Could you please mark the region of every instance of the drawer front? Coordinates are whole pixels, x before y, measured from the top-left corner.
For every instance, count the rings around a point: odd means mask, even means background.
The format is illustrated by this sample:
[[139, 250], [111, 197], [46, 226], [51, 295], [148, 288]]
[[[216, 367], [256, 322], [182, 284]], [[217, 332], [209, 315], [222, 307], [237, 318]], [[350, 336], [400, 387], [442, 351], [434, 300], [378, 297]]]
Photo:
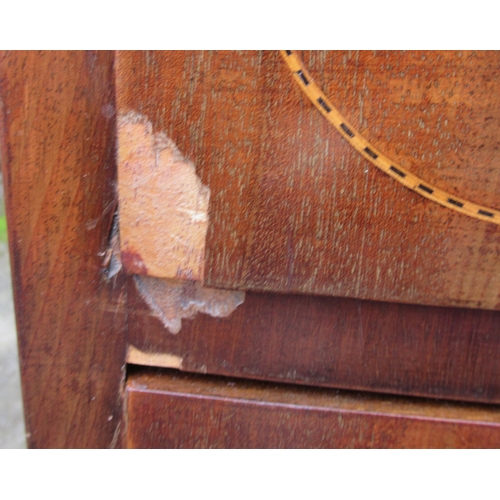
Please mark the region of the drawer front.
[[[298, 52], [305, 72], [291, 72], [285, 56], [275, 52], [117, 52], [116, 73], [118, 128], [121, 257], [124, 267], [131, 274], [128, 298], [130, 361], [198, 372], [361, 390], [486, 402], [500, 402], [500, 299], [500, 232], [496, 222], [470, 217], [433, 201], [430, 190], [445, 190], [454, 201], [465, 198], [496, 210], [500, 173], [500, 157], [498, 145], [500, 93], [493, 91], [498, 78], [499, 52]], [[346, 118], [349, 134], [335, 129], [324, 112], [313, 105], [307, 93], [313, 78], [332, 108]], [[394, 169], [388, 175], [356, 141], [359, 133], [370, 145], [370, 151], [394, 160]], [[404, 172], [425, 180], [427, 191], [397, 182]], [[228, 308], [221, 316], [216, 308]]]
[[[192, 319], [183, 319], [180, 333], [172, 335], [145, 303], [130, 278], [128, 292], [128, 319], [130, 352], [140, 351], [143, 355], [139, 358], [129, 355], [130, 361], [163, 366], [177, 367], [187, 371], [315, 385], [398, 394], [500, 403], [500, 313], [496, 311], [434, 307], [366, 301], [342, 298], [271, 294], [247, 293], [244, 302], [226, 318], [216, 318], [202, 313]], [[157, 358], [144, 358], [153, 353]]]
[[308, 390], [265, 384], [254, 384], [208, 377], [182, 376], [174, 372], [140, 371], [130, 376], [127, 385], [127, 415], [128, 423], [126, 445], [132, 448], [435, 448], [497, 448], [500, 444], [500, 423], [498, 409], [487, 409], [466, 405], [445, 405], [424, 401], [410, 401], [397, 398], [380, 398], [338, 391]]
[[[496, 216], [481, 220], [456, 212], [463, 199], [483, 206], [482, 212], [494, 214], [499, 209], [500, 155], [497, 138], [500, 131], [500, 93], [495, 91], [499, 76], [499, 52], [298, 52], [307, 68], [336, 109], [357, 133], [353, 138], [336, 130], [305, 94], [301, 78], [291, 72], [280, 52], [184, 52], [117, 52], [117, 102], [119, 115], [130, 117], [124, 128], [140, 118], [149, 126], [148, 132], [126, 129], [119, 142], [119, 171], [122, 245], [132, 271], [155, 276], [202, 279], [206, 286], [230, 289], [337, 296], [428, 305], [496, 309], [500, 307], [500, 230]], [[198, 186], [186, 187], [185, 172], [169, 169], [159, 150], [165, 151], [167, 138], [175, 143], [180, 153], [193, 165], [205, 192]], [[184, 189], [184, 194], [194, 191], [194, 202], [206, 219], [206, 246], [199, 250], [198, 231], [185, 197], [175, 195]], [[160, 253], [173, 229], [167, 224], [180, 213], [186, 215], [170, 248], [178, 260], [173, 264]], [[382, 173], [375, 152], [388, 158], [398, 167]], [[443, 206], [431, 200], [440, 189], [447, 193]], [[359, 136], [369, 142], [371, 155], [358, 145]], [[210, 190], [208, 211], [200, 209]], [[418, 177], [417, 186], [407, 184], [412, 174]], [[183, 243], [187, 247], [184, 256], [176, 254]], [[191, 257], [203, 261], [197, 265], [187, 262]], [[408, 172], [406, 180], [394, 172]]]

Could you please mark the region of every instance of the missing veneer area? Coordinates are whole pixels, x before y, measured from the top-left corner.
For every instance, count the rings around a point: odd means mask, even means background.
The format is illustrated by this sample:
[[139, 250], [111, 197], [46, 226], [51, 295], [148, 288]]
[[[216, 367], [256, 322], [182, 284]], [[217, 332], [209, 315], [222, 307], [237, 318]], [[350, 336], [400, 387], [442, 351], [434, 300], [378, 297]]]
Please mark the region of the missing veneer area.
[[194, 318], [199, 312], [216, 317], [227, 317], [244, 301], [245, 293], [240, 291], [229, 291], [203, 287], [206, 237], [209, 220], [209, 204], [210, 190], [197, 175], [195, 165], [184, 157], [174, 142], [163, 132], [154, 132], [152, 123], [147, 117], [135, 112], [130, 112], [118, 117], [118, 181], [119, 203], [119, 231], [120, 251], [111, 253], [115, 259], [118, 254], [121, 263], [128, 274], [133, 274], [137, 290], [152, 312], [171, 333], [179, 333], [183, 319]]

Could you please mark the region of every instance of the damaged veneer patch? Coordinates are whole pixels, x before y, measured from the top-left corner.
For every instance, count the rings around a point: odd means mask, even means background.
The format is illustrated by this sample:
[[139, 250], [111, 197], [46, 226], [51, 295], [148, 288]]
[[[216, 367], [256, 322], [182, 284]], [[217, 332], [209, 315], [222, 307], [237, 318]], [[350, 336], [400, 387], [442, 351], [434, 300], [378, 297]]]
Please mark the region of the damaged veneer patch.
[[154, 353], [141, 351], [133, 345], [129, 345], [127, 351], [127, 363], [148, 366], [153, 366], [157, 367], [181, 369], [183, 360], [182, 357], [173, 354], [165, 353]]
[[203, 287], [199, 282], [164, 279], [138, 275], [134, 277], [137, 290], [148, 305], [155, 316], [160, 319], [166, 328], [172, 333], [178, 333], [182, 325], [182, 319], [189, 319], [194, 317], [198, 312], [207, 314], [216, 317], [227, 317], [235, 310], [237, 306], [243, 303], [245, 298], [245, 291], [232, 291], [208, 288]]
[[245, 293], [240, 291], [228, 291], [203, 287], [205, 245], [208, 222], [209, 187], [203, 185], [196, 173], [194, 165], [184, 158], [172, 140], [163, 133], [153, 133], [152, 123], [146, 117], [134, 112], [118, 117], [118, 171], [120, 252], [114, 251], [113, 255], [119, 255], [124, 268], [129, 274], [133, 274], [137, 289], [155, 316], [159, 318], [171, 333], [179, 333], [183, 319], [192, 318], [199, 312], [216, 317], [227, 317], [245, 300]]
[[196, 173], [195, 166], [182, 155], [172, 140], [162, 132], [154, 133], [151, 121], [134, 111], [118, 117], [118, 182], [120, 223], [121, 257], [124, 268], [129, 273], [176, 279], [203, 280], [205, 244], [208, 222], [209, 187], [203, 185]]

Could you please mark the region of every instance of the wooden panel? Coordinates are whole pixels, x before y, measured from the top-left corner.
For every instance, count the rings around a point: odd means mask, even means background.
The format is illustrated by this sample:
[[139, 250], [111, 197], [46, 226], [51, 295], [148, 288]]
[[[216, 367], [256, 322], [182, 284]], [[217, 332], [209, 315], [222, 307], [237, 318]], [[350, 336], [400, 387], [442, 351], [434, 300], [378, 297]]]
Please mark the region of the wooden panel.
[[130, 376], [127, 383], [127, 446], [131, 448], [498, 448], [500, 444], [500, 408], [465, 405], [440, 404], [426, 401], [371, 397], [363, 394], [259, 384], [230, 380], [183, 376], [172, 371], [141, 371]]
[[133, 112], [120, 117], [117, 122], [119, 180], [120, 228], [121, 260], [125, 269], [132, 274], [147, 274], [157, 277], [203, 281], [205, 243], [208, 223], [209, 189], [201, 184], [193, 164], [185, 160], [171, 140], [161, 133], [153, 133], [151, 123], [141, 115]]
[[191, 320], [183, 320], [180, 332], [176, 335], [170, 334], [148, 309], [130, 281], [129, 293], [129, 337], [131, 345], [143, 352], [159, 355], [145, 362], [170, 367], [177, 366], [187, 371], [370, 391], [500, 403], [500, 312], [493, 311], [394, 304], [341, 298], [252, 293], [247, 292], [245, 300], [228, 318], [215, 318], [202, 314]]
[[[135, 111], [149, 118], [156, 132], [164, 131], [196, 166], [201, 181], [211, 189], [206, 255], [205, 284], [213, 287], [330, 295], [412, 303], [500, 309], [500, 227], [455, 213], [404, 188], [357, 154], [306, 99], [277, 52], [119, 52], [117, 70], [117, 102], [120, 113]], [[453, 194], [498, 209], [497, 195], [500, 185], [499, 115], [500, 99], [495, 87], [500, 67], [498, 52], [461, 53], [381, 52], [303, 52], [303, 57], [313, 76], [348, 119], [377, 147], [408, 169]]]
[[1, 148], [21, 366], [22, 384], [29, 447], [98, 447], [119, 446], [123, 428], [121, 389], [125, 351], [124, 290], [122, 278], [108, 283], [101, 267], [116, 203], [115, 194], [113, 53], [107, 52], [16, 52], [0, 54]]

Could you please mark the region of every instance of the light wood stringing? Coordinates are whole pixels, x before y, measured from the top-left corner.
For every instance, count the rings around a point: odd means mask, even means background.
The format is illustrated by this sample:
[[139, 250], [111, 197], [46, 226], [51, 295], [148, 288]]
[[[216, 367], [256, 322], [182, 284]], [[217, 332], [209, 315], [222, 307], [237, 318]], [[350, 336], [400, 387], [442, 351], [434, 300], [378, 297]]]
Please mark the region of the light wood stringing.
[[389, 158], [366, 140], [338, 110], [318, 86], [297, 54], [292, 51], [284, 49], [281, 53], [286, 63], [292, 72], [294, 78], [304, 93], [321, 113], [352, 146], [369, 161], [378, 168], [411, 190], [443, 206], [477, 219], [494, 223], [500, 225], [500, 212], [492, 208], [476, 204], [451, 194], [437, 187], [422, 179]]
[[[119, 114], [135, 110], [148, 117], [156, 130], [164, 130], [195, 165], [201, 181], [211, 189], [204, 285], [215, 288], [326, 295], [432, 305], [500, 309], [500, 233], [498, 224], [489, 224], [448, 209], [387, 180], [383, 172], [374, 168], [313, 108], [297, 86], [279, 52], [171, 52], [149, 51], [145, 52], [117, 52], [117, 104]], [[305, 51], [301, 55], [328, 94], [338, 96], [340, 109], [370, 140], [407, 169], [441, 189], [459, 193], [497, 208], [495, 194], [500, 188], [499, 170], [500, 100], [494, 90], [499, 78], [500, 57], [496, 53], [412, 52]], [[426, 127], [418, 128], [422, 118]]]

